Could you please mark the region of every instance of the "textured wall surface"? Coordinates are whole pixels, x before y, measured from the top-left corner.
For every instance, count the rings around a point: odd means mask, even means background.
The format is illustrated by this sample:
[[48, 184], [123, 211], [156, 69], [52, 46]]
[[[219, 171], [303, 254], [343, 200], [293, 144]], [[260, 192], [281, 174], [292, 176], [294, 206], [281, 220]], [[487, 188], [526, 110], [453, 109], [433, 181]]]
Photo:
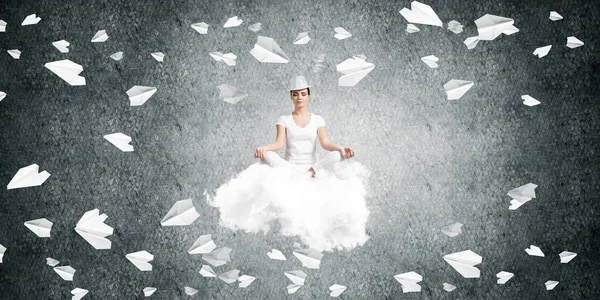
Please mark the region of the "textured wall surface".
[[[466, 26], [459, 35], [440, 27], [418, 25], [420, 33], [405, 33], [407, 21], [397, 12], [411, 1], [190, 1], [82, 1], [0, 1], [0, 18], [8, 23], [7, 32], [0, 34], [0, 90], [9, 94], [0, 104], [0, 183], [5, 186], [20, 168], [35, 163], [52, 175], [42, 186], [10, 190], [0, 189], [0, 243], [8, 248], [0, 265], [0, 299], [65, 299], [76, 286], [91, 291], [84, 299], [142, 299], [144, 286], [158, 287], [153, 299], [188, 299], [182, 288], [187, 285], [200, 290], [192, 299], [329, 299], [328, 287], [335, 283], [348, 286], [341, 299], [591, 299], [600, 295], [599, 218], [600, 44], [600, 1], [501, 0], [497, 1], [427, 1], [445, 24], [454, 19]], [[370, 241], [351, 251], [326, 252], [319, 270], [305, 269], [291, 253], [295, 238], [283, 238], [275, 232], [264, 235], [230, 231], [219, 226], [218, 212], [204, 201], [203, 189], [213, 190], [252, 163], [255, 148], [274, 141], [276, 118], [293, 110], [286, 88], [290, 76], [303, 73], [314, 86], [308, 109], [324, 117], [331, 141], [355, 149], [355, 158], [372, 170], [368, 199], [371, 216], [367, 225]], [[235, 268], [258, 278], [246, 289], [198, 274], [203, 261], [200, 256], [191, 256], [186, 251], [200, 234], [211, 233], [217, 245], [233, 248], [231, 263], [214, 269], [219, 273]], [[115, 228], [111, 250], [95, 250], [72, 229], [84, 212], [96, 208], [109, 216], [106, 223]], [[478, 32], [473, 21], [487, 13], [512, 18], [520, 32], [481, 43], [471, 51], [462, 42]], [[354, 87], [338, 87], [335, 65], [356, 54], [363, 54], [377, 67]], [[160, 221], [175, 201], [192, 197], [201, 217], [189, 227], [160, 227]], [[481, 279], [465, 279], [443, 260], [442, 255], [470, 249], [482, 256]], [[288, 64], [262, 64], [249, 54], [258, 35], [273, 37], [290, 58]], [[45, 63], [67, 58], [83, 66], [86, 86], [71, 86], [43, 67]], [[537, 198], [510, 212], [507, 191], [530, 182], [537, 184]], [[158, 92], [143, 106], [131, 108], [125, 91], [135, 85], [157, 86]], [[474, 80], [475, 85], [458, 101], [447, 101], [442, 85], [451, 79]], [[414, 270], [423, 276], [421, 293], [404, 294], [394, 275]], [[124, 255], [144, 249], [155, 255], [153, 272], [139, 272]], [[51, 239], [38, 238], [23, 225], [25, 221], [44, 217], [54, 222]], [[217, 86], [226, 83], [243, 89], [250, 95], [235, 105], [220, 100]], [[135, 152], [123, 153], [103, 139], [103, 135], [120, 131], [132, 137]], [[285, 271], [301, 269], [308, 274], [306, 286], [287, 296]], [[63, 281], [44, 261], [50, 256], [77, 269], [74, 282]], [[217, 51], [238, 54], [236, 67], [214, 61], [207, 53]], [[462, 234], [452, 239], [442, 234], [440, 228], [455, 222], [464, 223]], [[282, 250], [289, 259], [284, 262], [270, 261], [265, 255], [272, 247]], [[333, 27], [342, 26], [354, 36], [344, 40], [333, 39]], [[71, 43], [69, 54], [61, 54], [51, 43], [62, 38]], [[313, 74], [314, 57], [325, 53], [326, 70]], [[430, 69], [419, 58], [428, 55], [438, 55], [440, 68]], [[20, 27], [22, 20], [33, 12], [43, 19], [38, 25]], [[496, 284], [496, 272], [509, 271], [516, 276], [504, 285]], [[560, 264], [558, 254], [565, 250], [579, 254], [570, 264]], [[93, 34], [104, 28], [110, 37], [105, 43], [90, 43]], [[572, 50], [565, 46], [567, 36], [576, 36], [586, 45]], [[547, 257], [531, 257], [523, 250], [532, 244], [540, 247]], [[312, 40], [306, 45], [291, 44], [301, 31], [308, 31]], [[208, 35], [201, 35], [189, 26], [200, 21], [210, 24]], [[239, 28], [221, 27], [234, 14], [245, 20]], [[535, 48], [552, 44], [549, 55], [541, 59], [531, 54]], [[524, 106], [519, 96], [529, 94], [543, 103], [532, 107]], [[553, 9], [565, 18], [554, 23], [547, 18]], [[161, 64], [149, 55], [159, 50], [167, 55]], [[5, 50], [21, 49], [21, 59], [12, 59]], [[546, 280], [560, 281], [555, 290], [545, 291]], [[108, 55], [123, 50], [123, 60], [114, 62]], [[443, 281], [458, 287], [451, 294], [442, 289]], [[262, 30], [254, 34], [247, 26], [261, 21]]]

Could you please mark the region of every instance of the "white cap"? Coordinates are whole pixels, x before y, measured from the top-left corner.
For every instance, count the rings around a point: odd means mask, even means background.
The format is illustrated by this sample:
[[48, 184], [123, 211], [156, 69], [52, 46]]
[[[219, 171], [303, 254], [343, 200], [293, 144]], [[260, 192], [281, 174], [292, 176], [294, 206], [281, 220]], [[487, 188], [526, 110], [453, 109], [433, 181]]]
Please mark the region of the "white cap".
[[312, 85], [308, 85], [308, 83], [305, 77], [303, 76], [295, 76], [291, 79], [290, 80], [290, 91], [297, 90], [299, 90], [312, 87], [310, 86]]

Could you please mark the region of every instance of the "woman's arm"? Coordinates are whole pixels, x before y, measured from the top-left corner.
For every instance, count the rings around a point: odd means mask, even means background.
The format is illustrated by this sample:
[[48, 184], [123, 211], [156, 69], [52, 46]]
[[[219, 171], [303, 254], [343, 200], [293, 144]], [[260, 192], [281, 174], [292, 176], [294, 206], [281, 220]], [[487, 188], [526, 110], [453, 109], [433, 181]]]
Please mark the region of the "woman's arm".
[[328, 139], [326, 131], [325, 126], [322, 126], [317, 129], [317, 132], [319, 139], [320, 144], [323, 149], [330, 151], [340, 151], [343, 147], [340, 146], [332, 142]]
[[278, 151], [282, 149], [284, 147], [286, 138], [286, 129], [285, 127], [281, 125], [277, 125], [277, 134], [275, 142], [271, 144], [264, 146], [267, 152], [268, 151]]

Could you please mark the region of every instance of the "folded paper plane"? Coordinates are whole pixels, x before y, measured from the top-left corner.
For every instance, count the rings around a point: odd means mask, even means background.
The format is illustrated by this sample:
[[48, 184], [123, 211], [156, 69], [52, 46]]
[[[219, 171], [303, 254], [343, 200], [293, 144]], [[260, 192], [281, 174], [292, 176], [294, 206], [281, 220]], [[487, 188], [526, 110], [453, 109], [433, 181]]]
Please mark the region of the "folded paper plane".
[[408, 22], [412, 23], [444, 27], [442, 22], [432, 8], [428, 5], [421, 3], [417, 1], [413, 1], [411, 4], [411, 9], [405, 8], [400, 9], [400, 13]]
[[123, 52], [121, 51], [114, 53], [109, 56], [112, 59], [116, 61], [118, 61], [122, 59], [123, 57]]
[[448, 25], [447, 29], [451, 31], [456, 34], [458, 34], [462, 32], [463, 30], [463, 25], [462, 25], [457, 21], [453, 20], [449, 22]]
[[164, 53], [160, 52], [153, 52], [155, 53], [151, 53], [151, 56], [156, 60], [160, 62], [163, 62], [165, 55]]
[[243, 288], [245, 288], [249, 286], [256, 278], [252, 276], [247, 275], [243, 275], [239, 277], [238, 281], [240, 282], [238, 286], [238, 287]]
[[515, 20], [509, 18], [488, 14], [486, 14], [475, 21], [479, 35], [479, 40], [493, 40], [502, 34], [511, 34], [518, 31], [513, 25]]
[[545, 257], [544, 253], [543, 253], [539, 247], [532, 245], [530, 245], [530, 247], [525, 249], [528, 255], [532, 256]]
[[270, 259], [277, 260], [286, 260], [285, 256], [283, 254], [280, 250], [274, 249], [272, 249], [270, 253], [269, 251], [267, 254], [268, 255]]
[[451, 292], [456, 289], [456, 286], [453, 285], [448, 283], [443, 283], [443, 289], [448, 292]]
[[140, 106], [144, 104], [148, 99], [156, 93], [157, 89], [156, 87], [140, 86], [135, 85], [126, 92], [127, 96], [128, 95], [130, 102], [130, 106]]
[[137, 251], [139, 252], [130, 253], [126, 255], [126, 258], [132, 263], [141, 271], [150, 271], [152, 270], [152, 266], [149, 262], [153, 260], [154, 256], [148, 252], [146, 251]]
[[482, 261], [482, 257], [470, 250], [467, 250], [446, 255], [442, 258], [447, 262], [457, 271], [465, 278], [480, 278], [480, 270], [473, 266], [480, 264]]
[[221, 274], [218, 278], [222, 280], [228, 284], [235, 282], [239, 279], [239, 275], [240, 271], [236, 269], [232, 269], [234, 270], [231, 270]]
[[224, 54], [220, 52], [212, 52], [208, 54], [216, 61], [221, 61], [230, 66], [232, 66], [236, 65], [236, 61], [237, 57], [235, 54], [231, 53]]
[[39, 167], [37, 164], [33, 164], [26, 167], [21, 168], [15, 175], [11, 180], [7, 186], [7, 190], [19, 188], [38, 186], [42, 185], [51, 175], [46, 171], [39, 172]]
[[429, 55], [431, 56], [422, 57], [421, 59], [425, 64], [431, 68], [438, 68], [438, 64], [437, 63], [439, 59], [435, 56], [433, 55]]
[[251, 25], [247, 28], [251, 31], [254, 32], [258, 32], [262, 27], [262, 23], [255, 23]]
[[99, 214], [99, 209], [92, 209], [94, 210], [87, 211], [76, 224], [75, 231], [96, 249], [111, 249], [111, 241], [106, 238], [108, 236], [113, 234], [113, 228], [103, 223], [109, 217], [105, 214]]
[[269, 37], [258, 36], [254, 48], [249, 53], [259, 61], [263, 63], [289, 63], [289, 58], [283, 51], [275, 41], [275, 40]]
[[105, 42], [109, 37], [106, 32], [106, 30], [100, 30], [96, 32], [96, 33], [91, 40], [91, 42]]
[[75, 275], [76, 270], [70, 266], [62, 266], [58, 267], [54, 267], [53, 269], [63, 280], [68, 281], [73, 281], [74, 273]]
[[359, 56], [354, 56], [353, 58], [349, 58], [335, 66], [337, 71], [343, 74], [338, 80], [338, 86], [354, 86], [364, 78], [368, 74], [375, 68], [375, 64], [366, 61], [365, 59]]
[[477, 36], [473, 37], [470, 37], [468, 38], [463, 42], [467, 47], [470, 50], [474, 49], [477, 45], [479, 41], [479, 37]]
[[12, 49], [7, 51], [10, 56], [15, 59], [20, 59], [21, 51], [17, 49]]
[[196, 210], [193, 204], [192, 199], [185, 199], [176, 202], [165, 216], [161, 221], [161, 226], [187, 226], [191, 224], [200, 216]]
[[227, 84], [222, 84], [217, 87], [220, 91], [219, 98], [222, 100], [231, 104], [235, 104], [242, 100], [243, 99], [249, 95], [246, 92], [235, 87]]
[[555, 288], [559, 282], [557, 281], [547, 280], [549, 281], [545, 282], [546, 290], [551, 290]]
[[238, 18], [238, 16], [234, 16], [234, 17], [229, 18], [223, 26], [225, 28], [236, 27], [242, 24], [243, 20]]
[[202, 34], [207, 34], [208, 32], [209, 24], [208, 24], [204, 22], [199, 22], [201, 23], [195, 23], [190, 26], [199, 33]]
[[146, 287], [143, 289], [144, 295], [145, 297], [149, 297], [150, 296], [155, 292], [156, 292], [157, 288], [153, 287]]
[[457, 100], [461, 98], [469, 89], [473, 87], [474, 83], [474, 82], [470, 81], [451, 79], [453, 80], [451, 80], [445, 84], [443, 86], [447, 94], [447, 100]]
[[212, 239], [211, 234], [206, 234], [208, 235], [203, 235], [201, 236], [196, 240], [188, 251], [189, 254], [206, 254], [212, 252], [217, 246]]
[[562, 20], [563, 18], [562, 16], [555, 11], [551, 11], [550, 14], [549, 19], [553, 21], [555, 21]]
[[333, 284], [333, 285], [329, 287], [330, 292], [331, 290], [330, 297], [337, 297], [341, 295], [347, 288], [346, 286], [341, 285], [337, 284]]
[[309, 248], [311, 249], [302, 249], [294, 251], [293, 253], [301, 262], [303, 267], [306, 267], [310, 269], [319, 269], [320, 263], [323, 256], [323, 254], [317, 250], [315, 249]]
[[573, 36], [569, 36], [571, 37], [567, 37], [567, 42], [566, 46], [572, 49], [575, 48], [583, 46], [584, 44], [582, 41]]
[[[527, 106], [534, 106], [539, 104], [542, 103], [529, 95], [522, 95], [521, 98], [523, 100], [523, 104]], [[530, 198], [522, 201], [524, 203], [532, 199]], [[521, 201], [520, 199], [519, 201]]]
[[49, 257], [47, 258], [46, 259], [46, 264], [53, 267], [59, 264], [60, 262], [57, 260]]
[[29, 25], [33, 25], [38, 24], [41, 20], [41, 18], [36, 16], [36, 14], [30, 14], [32, 15], [28, 15], [21, 24], [23, 26]]
[[0, 20], [0, 32], [6, 32], [6, 30], [7, 22], [6, 22], [2, 20]]
[[497, 279], [498, 277], [497, 284], [504, 284], [514, 276], [514, 274], [509, 272], [502, 271], [496, 274]]
[[103, 137], [123, 152], [130, 152], [134, 151], [133, 146], [128, 144], [132, 141], [131, 137], [128, 136], [122, 133], [115, 133], [111, 134], [103, 135], [105, 136]]
[[85, 295], [87, 295], [89, 291], [85, 289], [78, 288], [74, 288], [76, 289], [71, 290], [72, 298], [72, 300], [78, 300], [82, 299]]
[[58, 61], [46, 63], [44, 66], [65, 81], [72, 86], [78, 86], [87, 85], [84, 77], [79, 75], [83, 70], [82, 66], [67, 59]]
[[3, 257], [7, 249], [7, 248], [0, 244], [0, 263], [3, 263]]
[[417, 273], [413, 271], [410, 272], [394, 275], [394, 279], [398, 281], [400, 283], [402, 287], [403, 293], [416, 292], [420, 292], [421, 290], [421, 286], [417, 283], [421, 281], [422, 281], [423, 277]]
[[[532, 183], [527, 184], [511, 190], [506, 194], [514, 199], [510, 200], [511, 207], [510, 205], [509, 210], [515, 210], [525, 203], [536, 197], [535, 192], [536, 185]], [[525, 95], [521, 97], [524, 101], [524, 104], [530, 106], [535, 105], [540, 103], [536, 100], [528, 95]]]
[[52, 43], [52, 45], [56, 48], [62, 53], [68, 53], [69, 51], [68, 46], [69, 48], [70, 44], [68, 41], [64, 40], [60, 40]]
[[553, 45], [547, 45], [549, 46], [540, 47], [535, 49], [533, 53], [535, 55], [541, 58], [547, 55], [549, 52], [552, 46]]
[[198, 272], [204, 277], [217, 277], [216, 272], [208, 265], [203, 265], [200, 271]]
[[307, 276], [304, 272], [300, 270], [295, 270], [297, 271], [288, 271], [284, 273], [286, 277], [287, 277], [291, 280], [293, 284], [298, 285], [303, 285], [305, 284], [305, 280]]
[[441, 232], [450, 237], [454, 237], [460, 234], [461, 234], [461, 227], [464, 225], [458, 222], [444, 227], [440, 230], [443, 231]]
[[311, 40], [308, 34], [308, 32], [303, 32], [299, 34], [294, 41], [293, 44], [297, 45], [301, 45], [306, 44]]
[[338, 27], [334, 28], [334, 38], [341, 40], [346, 39], [352, 36], [352, 34], [341, 27]]
[[561, 264], [562, 263], [567, 263], [569, 262], [577, 256], [577, 254], [572, 252], [566, 251], [564, 251], [559, 254]]
[[286, 287], [287, 289], [288, 294], [292, 294], [296, 292], [302, 285], [291, 284]]
[[213, 266], [216, 267], [227, 264], [229, 262], [231, 262], [230, 254], [232, 250], [231, 248], [225, 247], [221, 247], [209, 253], [202, 255], [202, 259], [206, 261]]
[[183, 288], [185, 289], [184, 290], [187, 295], [192, 296], [196, 294], [199, 291], [195, 289], [187, 286]]
[[415, 33], [420, 31], [420, 29], [413, 24], [409, 24], [411, 23], [407, 24], [406, 32], [411, 33]]
[[0, 91], [0, 101], [1, 101], [5, 98], [7, 94], [4, 92]]
[[27, 221], [23, 224], [39, 237], [50, 237], [50, 234], [53, 223], [45, 218], [44, 218], [33, 220]]

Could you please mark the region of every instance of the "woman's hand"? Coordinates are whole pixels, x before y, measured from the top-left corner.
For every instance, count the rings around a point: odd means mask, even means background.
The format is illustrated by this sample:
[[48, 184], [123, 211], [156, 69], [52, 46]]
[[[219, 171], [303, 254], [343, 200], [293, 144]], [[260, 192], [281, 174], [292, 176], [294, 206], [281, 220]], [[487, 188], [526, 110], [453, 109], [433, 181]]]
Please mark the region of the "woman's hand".
[[354, 154], [353, 150], [349, 147], [341, 147], [339, 151], [344, 159], [348, 159], [354, 156]]
[[256, 151], [254, 155], [255, 158], [262, 158], [260, 159], [264, 158], [264, 154], [266, 153], [266, 148], [264, 147], [260, 147], [256, 148]]

